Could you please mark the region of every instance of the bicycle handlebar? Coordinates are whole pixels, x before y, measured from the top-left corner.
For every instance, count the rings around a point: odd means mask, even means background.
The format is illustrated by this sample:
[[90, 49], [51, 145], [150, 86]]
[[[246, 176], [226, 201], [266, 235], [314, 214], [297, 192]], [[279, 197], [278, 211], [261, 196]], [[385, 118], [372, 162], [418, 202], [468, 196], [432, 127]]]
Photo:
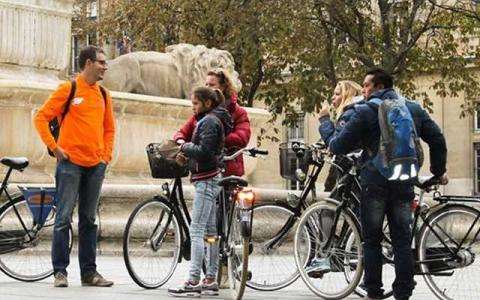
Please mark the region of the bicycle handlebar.
[[251, 148], [244, 148], [240, 149], [234, 153], [228, 156], [224, 156], [223, 159], [223, 161], [229, 161], [233, 160], [242, 154], [245, 154], [249, 156], [254, 157], [266, 155], [270, 154], [268, 150], [259, 149], [254, 147]]
[[442, 185], [441, 178], [433, 176], [426, 179], [424, 178], [418, 178], [416, 183], [415, 181], [415, 186], [416, 186], [421, 189], [426, 191], [430, 191], [432, 189], [429, 189], [433, 186]]

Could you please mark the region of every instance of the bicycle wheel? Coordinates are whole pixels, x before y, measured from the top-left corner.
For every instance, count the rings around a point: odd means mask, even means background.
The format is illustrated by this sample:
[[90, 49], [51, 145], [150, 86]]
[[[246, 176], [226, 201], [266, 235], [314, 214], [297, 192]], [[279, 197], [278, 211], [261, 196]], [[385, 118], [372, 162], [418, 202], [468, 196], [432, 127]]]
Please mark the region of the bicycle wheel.
[[267, 204], [255, 206], [253, 214], [255, 218], [253, 222], [251, 242], [253, 247], [253, 250], [249, 257], [249, 269], [251, 273], [251, 279], [247, 282], [247, 286], [256, 290], [269, 291], [277, 290], [286, 287], [295, 281], [299, 276], [295, 263], [293, 247], [294, 227], [297, 219], [294, 217], [294, 213], [290, 208], [278, 205]]
[[[363, 250], [361, 246], [361, 236], [358, 222], [352, 211], [347, 209], [341, 211], [338, 221], [334, 225], [333, 218], [324, 216], [333, 216], [337, 208], [336, 203], [323, 201], [309, 207], [302, 215], [295, 233], [294, 245], [295, 261], [301, 277], [312, 292], [325, 299], [343, 299], [353, 292], [357, 286], [363, 274]], [[324, 248], [331, 231], [334, 235], [328, 248]]]
[[[33, 216], [27, 203], [23, 196], [14, 198], [12, 203], [8, 202], [0, 208], [0, 270], [12, 278], [22, 281], [31, 282], [45, 279], [53, 274], [53, 269], [51, 259], [51, 252], [55, 215], [56, 211], [54, 206], [46, 220], [44, 226], [39, 229], [33, 225]], [[71, 251], [73, 240], [73, 234], [70, 226], [70, 233], [69, 248]], [[15, 211], [14, 206], [28, 231], [28, 235], [23, 227]], [[16, 245], [11, 244], [12, 239], [17, 239]]]
[[233, 213], [230, 230], [228, 237], [228, 256], [227, 260], [230, 288], [231, 289], [233, 298], [238, 300], [242, 299], [246, 284], [249, 275], [248, 266], [249, 250], [250, 238], [242, 236], [241, 220], [240, 211], [237, 207], [235, 207]]
[[151, 289], [160, 287], [172, 276], [178, 263], [181, 247], [181, 235], [177, 217], [170, 208], [166, 199], [160, 199], [154, 198], [146, 201], [137, 206], [129, 217], [123, 236], [123, 251], [124, 261], [129, 274], [136, 284], [144, 288]]
[[449, 205], [431, 214], [420, 232], [418, 255], [421, 262], [420, 266], [427, 284], [434, 294], [440, 299], [478, 299], [480, 295], [480, 283], [474, 279], [480, 270], [480, 261], [476, 258], [480, 257], [480, 222], [477, 218], [480, 212], [474, 208], [461, 205]]

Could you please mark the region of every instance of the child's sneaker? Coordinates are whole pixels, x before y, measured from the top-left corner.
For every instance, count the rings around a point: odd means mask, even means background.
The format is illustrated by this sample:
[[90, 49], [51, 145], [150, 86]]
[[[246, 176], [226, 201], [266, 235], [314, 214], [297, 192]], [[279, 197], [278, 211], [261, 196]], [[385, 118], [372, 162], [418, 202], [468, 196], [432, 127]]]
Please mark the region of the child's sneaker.
[[217, 280], [209, 280], [206, 278], [202, 280], [202, 295], [214, 296], [218, 296], [219, 294], [219, 287], [217, 282], [215, 281]]
[[183, 284], [177, 287], [171, 288], [168, 289], [168, 293], [170, 296], [177, 297], [198, 298], [201, 296], [202, 288], [202, 284], [199, 282], [195, 284], [192, 284], [192, 282], [188, 281]]

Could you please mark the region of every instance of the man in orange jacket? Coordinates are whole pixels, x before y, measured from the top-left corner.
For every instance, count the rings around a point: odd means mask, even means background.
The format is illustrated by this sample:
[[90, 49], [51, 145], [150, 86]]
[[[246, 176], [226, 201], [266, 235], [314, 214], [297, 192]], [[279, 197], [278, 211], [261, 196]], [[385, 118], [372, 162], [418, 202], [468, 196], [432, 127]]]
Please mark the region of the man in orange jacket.
[[[79, 65], [82, 72], [75, 78], [75, 84], [68, 82], [61, 84], [43, 105], [35, 116], [34, 122], [41, 139], [53, 153], [57, 160], [56, 178], [57, 198], [57, 209], [54, 228], [52, 247], [52, 260], [55, 279], [54, 287], [68, 287], [66, 268], [69, 264], [69, 229], [72, 213], [78, 197], [79, 258], [82, 286], [112, 286], [113, 282], [103, 278], [96, 270], [96, 251], [97, 227], [95, 219], [99, 198], [107, 164], [111, 161], [115, 129], [111, 96], [97, 82], [102, 80], [107, 67], [104, 51], [96, 46], [88, 46], [79, 53]], [[61, 125], [57, 143], [49, 130], [49, 122], [62, 115], [64, 119], [59, 121]], [[72, 100], [67, 103], [71, 91], [74, 86], [74, 93]]]

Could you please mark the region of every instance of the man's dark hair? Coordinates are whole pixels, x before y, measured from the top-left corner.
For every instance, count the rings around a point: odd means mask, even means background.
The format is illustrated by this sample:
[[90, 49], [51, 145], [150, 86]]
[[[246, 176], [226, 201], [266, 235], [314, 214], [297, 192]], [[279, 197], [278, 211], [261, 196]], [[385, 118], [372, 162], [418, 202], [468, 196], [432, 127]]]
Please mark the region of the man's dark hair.
[[375, 87], [381, 84], [385, 88], [392, 88], [393, 86], [393, 77], [383, 69], [377, 68], [378, 69], [373, 69], [367, 72], [366, 75], [373, 75], [372, 81]]
[[87, 60], [88, 59], [89, 59], [93, 62], [96, 60], [98, 52], [104, 54], [104, 50], [101, 48], [96, 46], [90, 45], [91, 46], [87, 46], [81, 50], [79, 55], [78, 62], [80, 70], [83, 70], [86, 64]]

